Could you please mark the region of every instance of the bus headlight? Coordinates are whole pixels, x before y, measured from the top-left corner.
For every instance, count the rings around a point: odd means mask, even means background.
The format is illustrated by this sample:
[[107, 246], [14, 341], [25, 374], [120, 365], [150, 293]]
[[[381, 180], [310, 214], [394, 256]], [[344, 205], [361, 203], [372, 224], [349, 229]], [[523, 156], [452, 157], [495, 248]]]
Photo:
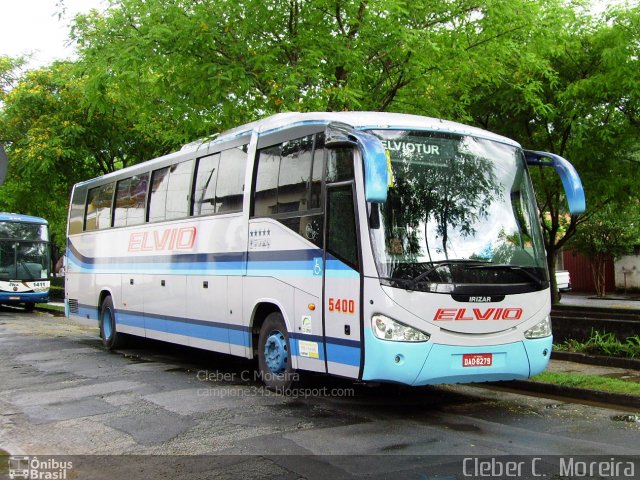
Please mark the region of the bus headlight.
[[409, 342], [424, 342], [429, 340], [430, 335], [426, 333], [398, 322], [388, 317], [379, 314], [372, 317], [372, 327], [375, 337], [385, 340]]
[[524, 334], [525, 338], [529, 339], [533, 339], [547, 337], [552, 335], [551, 320], [550, 316], [546, 316], [543, 320], [528, 330]]

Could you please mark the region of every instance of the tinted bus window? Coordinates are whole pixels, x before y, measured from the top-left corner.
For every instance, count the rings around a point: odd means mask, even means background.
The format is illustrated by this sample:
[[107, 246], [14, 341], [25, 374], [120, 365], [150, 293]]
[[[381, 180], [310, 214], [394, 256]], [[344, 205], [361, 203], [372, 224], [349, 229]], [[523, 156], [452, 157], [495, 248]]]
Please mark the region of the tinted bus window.
[[356, 270], [359, 268], [358, 255], [358, 242], [354, 209], [353, 195], [351, 185], [326, 190], [328, 192], [327, 225], [327, 251]]
[[167, 187], [166, 202], [166, 220], [184, 218], [189, 216], [189, 195], [191, 191], [191, 187], [193, 164], [192, 160], [174, 165], [170, 167], [170, 173]]
[[114, 227], [137, 225], [144, 223], [145, 217], [145, 200], [147, 192], [148, 180], [148, 174], [143, 174], [119, 181], [116, 188], [116, 195], [114, 213]]
[[277, 213], [277, 192], [281, 145], [265, 148], [259, 152], [257, 174], [255, 192], [255, 201], [254, 212], [255, 216], [265, 216], [272, 215]]
[[321, 207], [321, 192], [324, 161], [324, 133], [316, 134], [314, 152], [313, 165], [311, 177], [310, 192], [309, 209], [316, 209]]
[[241, 148], [234, 148], [221, 152], [216, 192], [216, 212], [220, 213], [241, 211], [243, 204], [244, 183], [247, 158], [247, 153]]
[[111, 211], [113, 196], [114, 184], [111, 183], [89, 190], [87, 197], [87, 202], [85, 218], [85, 230], [89, 231], [93, 230], [109, 228], [111, 225]]
[[73, 191], [71, 202], [69, 217], [68, 233], [71, 235], [81, 233], [83, 230], [86, 194], [86, 188], [75, 187]]
[[354, 179], [353, 158], [353, 149], [333, 149], [328, 152], [327, 165], [327, 182], [338, 182]]
[[309, 179], [311, 175], [312, 158], [313, 150], [313, 135], [285, 142], [282, 146], [278, 183], [278, 201], [277, 212], [281, 213], [306, 211], [309, 187]]
[[215, 213], [215, 191], [219, 168], [220, 154], [216, 154], [204, 157], [198, 159], [194, 192], [193, 215], [197, 216], [202, 215], [206, 215]]
[[169, 167], [165, 167], [154, 171], [151, 178], [151, 188], [149, 202], [149, 222], [161, 221], [165, 219], [165, 214], [167, 190], [169, 175]]

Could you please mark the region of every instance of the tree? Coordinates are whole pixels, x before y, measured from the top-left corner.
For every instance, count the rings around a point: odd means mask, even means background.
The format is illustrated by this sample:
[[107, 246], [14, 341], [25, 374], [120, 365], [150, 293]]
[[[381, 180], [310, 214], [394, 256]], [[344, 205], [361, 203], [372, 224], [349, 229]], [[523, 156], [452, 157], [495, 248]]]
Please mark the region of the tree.
[[637, 121], [640, 104], [637, 92], [640, 75], [638, 49], [640, 34], [637, 9], [613, 11], [605, 18], [577, 17], [568, 22], [564, 31], [554, 33], [555, 39], [535, 38], [523, 45], [522, 54], [511, 61], [513, 75], [494, 85], [488, 84], [477, 90], [470, 109], [479, 125], [519, 140], [526, 147], [554, 152], [571, 160], [577, 167], [586, 190], [588, 211], [585, 215], [571, 216], [567, 210], [561, 184], [553, 171], [542, 167], [532, 168], [545, 240], [548, 267], [551, 273], [553, 300], [557, 300], [554, 274], [556, 253], [578, 231], [581, 224], [610, 204], [626, 205], [631, 198], [639, 193], [637, 182], [639, 165], [634, 160], [640, 139]]
[[42, 216], [50, 221], [53, 239], [62, 250], [65, 246], [66, 215], [70, 190], [74, 183], [109, 172], [148, 158], [158, 153], [156, 144], [141, 137], [132, 140], [126, 111], [113, 104], [111, 110], [104, 113], [95, 112], [88, 114], [85, 105], [85, 79], [77, 77], [73, 63], [56, 63], [49, 67], [26, 72], [4, 97], [0, 117], [0, 141], [5, 142], [9, 164], [8, 179], [0, 190], [0, 209]]
[[[594, 21], [559, 0], [466, 0], [410, 2], [406, 0], [110, 0], [110, 9], [77, 17], [71, 33], [78, 46], [79, 60], [24, 74], [0, 107], [0, 136], [9, 141], [10, 177], [18, 180], [15, 188], [37, 191], [44, 173], [59, 172], [61, 185], [55, 194], [58, 204], [68, 197], [69, 183], [178, 149], [182, 144], [272, 113], [284, 111], [365, 110], [403, 111], [471, 122], [519, 140], [524, 146], [554, 151], [575, 161], [588, 187], [590, 208], [618, 199], [619, 192], [633, 193], [635, 186], [606, 180], [613, 170], [630, 179], [634, 164], [617, 164], [637, 142], [638, 102], [638, 9], [612, 10], [606, 20]], [[535, 172], [551, 271], [557, 248], [572, 235], [581, 220], [566, 215], [558, 186]]]
[[[78, 18], [73, 31], [88, 84], [87, 95], [94, 109], [103, 111], [105, 99], [116, 98], [139, 117], [134, 129], [155, 138], [157, 128], [166, 133], [166, 145], [176, 145], [273, 113], [284, 111], [366, 110], [392, 110], [438, 116], [468, 118], [465, 110], [469, 94], [479, 83], [494, 83], [506, 73], [500, 66], [504, 56], [515, 56], [522, 39], [543, 35], [542, 20], [565, 7], [554, 1], [497, 0], [478, 2], [470, 0], [410, 2], [406, 0], [348, 1], [342, 0], [247, 0], [240, 2], [233, 0], [116, 0], [103, 17], [96, 12]], [[552, 26], [561, 30], [561, 21]]]

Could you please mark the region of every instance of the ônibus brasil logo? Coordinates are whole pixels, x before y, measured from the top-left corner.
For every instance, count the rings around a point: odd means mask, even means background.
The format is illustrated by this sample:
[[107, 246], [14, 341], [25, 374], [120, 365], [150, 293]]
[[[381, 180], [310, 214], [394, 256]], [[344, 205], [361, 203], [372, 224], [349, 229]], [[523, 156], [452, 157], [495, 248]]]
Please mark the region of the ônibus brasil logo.
[[34, 456], [15, 456], [9, 456], [9, 479], [50, 480], [66, 480], [68, 477], [68, 473], [73, 467], [72, 461], [62, 461], [49, 457], [45, 459]]

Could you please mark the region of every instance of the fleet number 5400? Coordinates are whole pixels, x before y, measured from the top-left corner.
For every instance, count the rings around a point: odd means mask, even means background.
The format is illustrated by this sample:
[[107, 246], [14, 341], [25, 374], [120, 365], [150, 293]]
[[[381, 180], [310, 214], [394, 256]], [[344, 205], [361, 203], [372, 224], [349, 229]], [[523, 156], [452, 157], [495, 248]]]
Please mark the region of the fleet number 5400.
[[329, 298], [328, 303], [328, 308], [330, 312], [339, 312], [345, 314], [355, 314], [355, 300], [349, 299]]

